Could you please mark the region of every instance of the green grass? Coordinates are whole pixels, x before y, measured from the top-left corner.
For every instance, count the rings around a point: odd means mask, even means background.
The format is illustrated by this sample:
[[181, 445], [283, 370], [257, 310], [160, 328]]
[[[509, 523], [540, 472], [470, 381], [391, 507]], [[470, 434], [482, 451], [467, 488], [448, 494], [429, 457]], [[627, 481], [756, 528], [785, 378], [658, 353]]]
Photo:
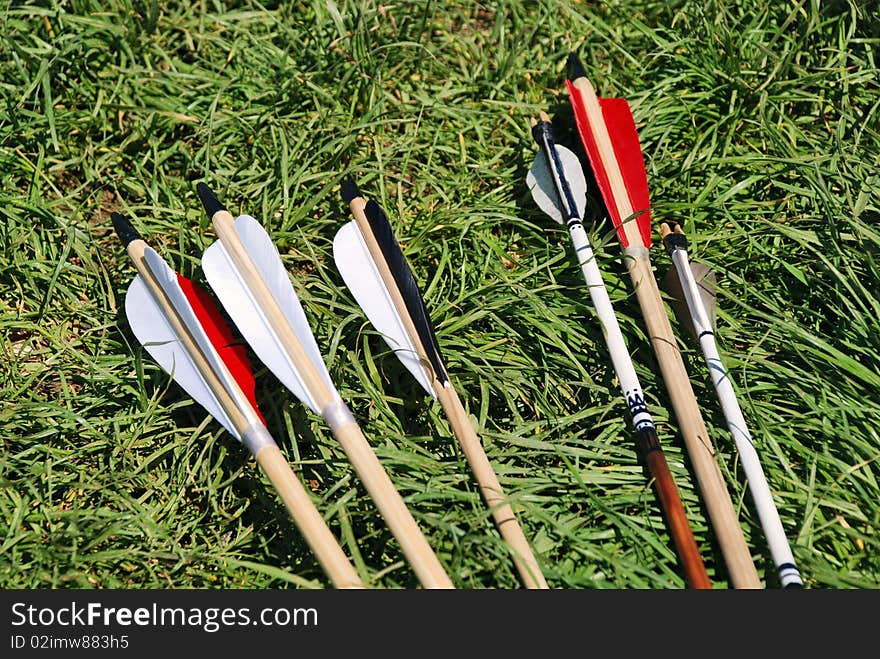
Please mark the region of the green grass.
[[[254, 214], [274, 236], [334, 380], [457, 587], [517, 588], [516, 574], [439, 407], [423, 394], [366, 322], [333, 265], [331, 239], [348, 214], [338, 197], [339, 180], [348, 174], [385, 207], [420, 283], [448, 366], [554, 588], [679, 588], [685, 584], [656, 499], [640, 463], [598, 325], [563, 230], [534, 208], [523, 180], [535, 154], [527, 123], [542, 108], [554, 114], [563, 143], [574, 144], [562, 69], [568, 50], [577, 50], [600, 94], [626, 96], [634, 110], [648, 170], [654, 216], [683, 221], [693, 255], [718, 273], [720, 346], [735, 382], [796, 560], [810, 588], [880, 587], [880, 261], [879, 17], [871, 2], [447, 2], [314, 0], [272, 6], [253, 3], [45, 2], [5, 5], [0, 16], [0, 326], [3, 335], [0, 374], [0, 586], [7, 587], [322, 587], [328, 583], [269, 485], [245, 450], [166, 376], [135, 341], [123, 313], [124, 292], [135, 271], [108, 223], [111, 210], [129, 214], [145, 238], [183, 274], [203, 283], [198, 257], [215, 237], [195, 194], [194, 181], [206, 180], [233, 211]], [[382, 588], [415, 587], [415, 578], [328, 429], [255, 361], [259, 398], [269, 426], [367, 581]], [[613, 234], [594, 201], [589, 229], [674, 474], [715, 588], [728, 586], [727, 574], [693, 479]], [[778, 581], [730, 439], [697, 349], [681, 330], [682, 350], [758, 572], [769, 588]], [[658, 277], [670, 266], [664, 251], [652, 251]]]

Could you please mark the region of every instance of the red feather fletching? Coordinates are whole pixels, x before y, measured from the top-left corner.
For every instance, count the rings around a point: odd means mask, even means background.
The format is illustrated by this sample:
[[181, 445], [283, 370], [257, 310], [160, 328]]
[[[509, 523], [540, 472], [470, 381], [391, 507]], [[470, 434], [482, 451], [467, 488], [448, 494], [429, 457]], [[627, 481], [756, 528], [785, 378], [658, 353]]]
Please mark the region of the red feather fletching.
[[[599, 103], [634, 214], [638, 214], [637, 220], [644, 247], [650, 247], [652, 236], [648, 183], [643, 157], [635, 124], [628, 101], [618, 98], [599, 98]], [[569, 95], [580, 137], [588, 156], [593, 173], [614, 226], [618, 228], [618, 236], [624, 248], [629, 246], [622, 224], [623, 219], [614, 200], [609, 180], [590, 126], [586, 110], [575, 87], [567, 80]]]
[[236, 340], [218, 307], [207, 293], [190, 280], [178, 274], [178, 282], [197, 317], [201, 323], [211, 343], [261, 420], [265, 425], [265, 420], [258, 407], [255, 396], [255, 382], [251, 366], [246, 354], [246, 348]]

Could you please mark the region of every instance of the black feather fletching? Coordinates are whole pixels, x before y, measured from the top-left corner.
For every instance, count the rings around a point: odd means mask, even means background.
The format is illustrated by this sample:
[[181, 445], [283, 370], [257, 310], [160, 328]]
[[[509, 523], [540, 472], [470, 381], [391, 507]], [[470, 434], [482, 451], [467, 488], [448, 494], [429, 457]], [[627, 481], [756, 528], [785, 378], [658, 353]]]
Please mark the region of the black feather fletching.
[[394, 235], [390, 222], [381, 207], [375, 201], [369, 200], [364, 210], [374, 237], [378, 243], [418, 334], [420, 341], [426, 352], [426, 356], [434, 370], [438, 380], [444, 384], [448, 381], [435, 335], [419, 289], [408, 263]]

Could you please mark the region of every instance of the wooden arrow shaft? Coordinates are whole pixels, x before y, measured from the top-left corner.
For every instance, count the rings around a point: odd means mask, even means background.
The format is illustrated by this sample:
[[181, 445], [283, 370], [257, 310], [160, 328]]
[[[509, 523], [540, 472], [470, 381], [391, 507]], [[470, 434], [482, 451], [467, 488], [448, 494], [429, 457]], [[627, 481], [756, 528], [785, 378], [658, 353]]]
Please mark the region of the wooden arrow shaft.
[[357, 424], [349, 423], [334, 430], [334, 435], [343, 447], [347, 457], [376, 504], [387, 525], [399, 543], [413, 570], [425, 588], [440, 589], [453, 589], [454, 585], [416, 524], [399, 493], [394, 486]]
[[646, 437], [640, 448], [643, 454], [649, 472], [654, 480], [655, 489], [663, 510], [689, 586], [696, 589], [710, 589], [711, 585], [677, 488], [675, 484], [666, 459], [661, 449], [654, 430], [641, 433]]
[[438, 397], [457, 438], [488, 507], [500, 532], [512, 551], [514, 564], [526, 588], [547, 589], [548, 585], [542, 573], [526, 537], [503, 490], [501, 485], [455, 389], [451, 385], [437, 391]]
[[[489, 461], [484, 449], [469, 420], [454, 387], [445, 385], [438, 380], [435, 373], [428, 367], [434, 391], [451, 425], [500, 533], [512, 550], [514, 563], [526, 588], [549, 588], [528, 541], [505, 496], [496, 474]], [[373, 235], [364, 211], [366, 201], [361, 197], [355, 197], [350, 203], [350, 209], [397, 312], [423, 364], [429, 365], [427, 354], [407, 310], [406, 305], [378, 244]]]
[[[330, 424], [333, 433], [402, 549], [409, 562], [423, 586], [427, 588], [454, 588], [453, 584], [367, 441], [358, 425], [352, 422], [341, 424]], [[289, 360], [293, 364], [323, 414], [328, 407], [338, 404], [337, 394], [329, 388], [309, 358], [274, 297], [253, 263], [233, 226], [233, 218], [225, 209], [214, 214], [212, 222], [223, 245], [280, 340]]]
[[363, 583], [352, 565], [333, 535], [302, 483], [294, 474], [290, 466], [276, 444], [261, 448], [254, 456], [272, 483], [306, 541], [317, 557], [323, 569], [336, 588], [364, 588]]
[[[269, 478], [301, 533], [335, 588], [364, 588], [363, 583], [310, 497], [275, 443], [261, 445], [254, 453], [255, 458]], [[143, 258], [146, 242], [138, 240], [128, 244], [128, 252], [137, 269], [172, 328], [220, 405], [241, 436], [245, 435], [250, 425], [246, 417], [200, 350], [174, 308], [170, 303]], [[243, 399], [240, 389], [237, 396]], [[228, 379], [237, 387], [234, 380]]]
[[644, 256], [625, 258], [643, 317], [680, 430], [710, 519], [732, 582], [735, 588], [762, 588], [721, 472], [716, 460], [714, 448], [703, 420], [668, 317], [645, 249]]

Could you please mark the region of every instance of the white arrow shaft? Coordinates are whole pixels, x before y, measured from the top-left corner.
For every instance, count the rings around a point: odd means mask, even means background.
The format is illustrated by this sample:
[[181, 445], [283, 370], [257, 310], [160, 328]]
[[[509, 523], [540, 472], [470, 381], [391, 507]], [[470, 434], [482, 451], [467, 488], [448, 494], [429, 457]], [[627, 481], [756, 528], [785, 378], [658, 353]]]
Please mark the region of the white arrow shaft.
[[786, 536], [757, 452], [755, 448], [728, 372], [723, 364], [697, 283], [690, 268], [687, 250], [678, 248], [672, 252], [672, 259], [682, 284], [682, 288], [697, 336], [729, 429], [741, 458], [742, 467], [773, 559], [777, 567], [783, 587], [802, 583]]
[[632, 416], [632, 421], [637, 431], [654, 427], [654, 423], [645, 405], [643, 392], [618, 322], [606, 287], [583, 225], [579, 222], [569, 224], [569, 231], [579, 263], [598, 317], [600, 321], [616, 375]]

